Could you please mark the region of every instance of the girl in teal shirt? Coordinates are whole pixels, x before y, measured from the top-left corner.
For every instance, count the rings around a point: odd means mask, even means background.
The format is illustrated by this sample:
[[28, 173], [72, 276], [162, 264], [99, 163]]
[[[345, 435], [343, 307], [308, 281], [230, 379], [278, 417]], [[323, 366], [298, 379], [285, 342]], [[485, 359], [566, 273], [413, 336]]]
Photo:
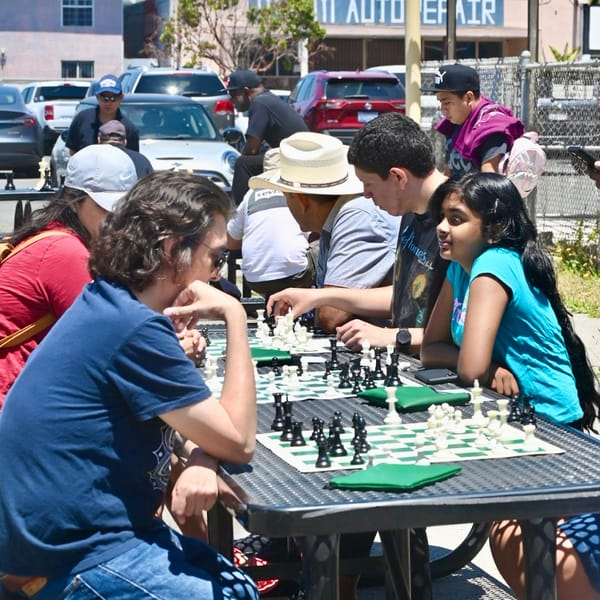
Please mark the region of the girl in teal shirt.
[[[559, 297], [554, 269], [550, 258], [538, 240], [535, 227], [529, 218], [519, 192], [506, 177], [492, 173], [476, 173], [441, 185], [431, 199], [430, 210], [436, 223], [441, 257], [451, 261], [424, 334], [421, 355], [424, 366], [456, 369], [462, 382], [470, 383], [477, 379], [502, 394], [528, 397], [538, 413], [560, 423], [591, 430], [600, 404], [593, 373], [581, 341], [574, 331], [569, 314]], [[600, 540], [597, 533], [600, 529], [600, 514], [577, 516], [559, 523], [557, 534], [557, 598], [600, 598]], [[520, 599], [525, 597], [522, 538], [518, 522], [494, 523], [490, 535], [490, 546], [499, 570]]]

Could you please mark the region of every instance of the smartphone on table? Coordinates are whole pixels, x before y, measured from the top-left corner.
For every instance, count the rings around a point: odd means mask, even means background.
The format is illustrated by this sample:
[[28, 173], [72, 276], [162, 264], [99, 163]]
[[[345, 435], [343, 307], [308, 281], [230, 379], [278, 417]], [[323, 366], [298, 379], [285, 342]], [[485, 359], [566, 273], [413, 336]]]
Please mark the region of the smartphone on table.
[[568, 152], [582, 160], [588, 168], [597, 170], [594, 165], [599, 158], [596, 157], [588, 151], [582, 146], [578, 145], [572, 145], [567, 147]]

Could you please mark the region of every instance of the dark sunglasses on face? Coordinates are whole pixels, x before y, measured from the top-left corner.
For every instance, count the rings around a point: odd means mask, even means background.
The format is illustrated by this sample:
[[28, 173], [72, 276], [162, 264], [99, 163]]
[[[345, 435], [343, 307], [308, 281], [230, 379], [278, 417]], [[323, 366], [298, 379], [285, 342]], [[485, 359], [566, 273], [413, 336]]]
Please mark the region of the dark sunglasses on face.
[[101, 100], [108, 102], [115, 102], [119, 100], [120, 96], [99, 94], [97, 97]]
[[228, 250], [224, 250], [214, 257], [213, 258], [213, 263], [215, 268], [217, 272], [220, 272], [221, 270], [227, 262], [229, 257], [230, 251]]

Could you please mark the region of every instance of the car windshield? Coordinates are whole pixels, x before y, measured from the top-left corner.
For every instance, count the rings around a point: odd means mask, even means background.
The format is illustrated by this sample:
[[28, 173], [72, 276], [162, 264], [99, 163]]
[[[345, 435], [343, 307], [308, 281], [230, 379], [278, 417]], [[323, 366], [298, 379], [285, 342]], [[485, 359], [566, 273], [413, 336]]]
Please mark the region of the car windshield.
[[195, 140], [215, 140], [219, 139], [217, 131], [210, 119], [201, 105], [193, 102], [182, 104], [141, 104], [124, 102], [120, 107], [123, 113], [135, 124], [139, 131], [141, 139], [172, 139]]
[[353, 79], [332, 79], [327, 82], [325, 93], [326, 97], [333, 99], [360, 99], [381, 100], [398, 99], [404, 96], [398, 81], [394, 79], [369, 79], [365, 80]]
[[226, 91], [218, 77], [207, 74], [195, 74], [182, 72], [173, 74], [147, 74], [142, 76], [136, 88], [136, 93], [165, 93], [173, 95], [196, 96], [211, 96], [224, 95]]
[[20, 92], [16, 89], [0, 88], [0, 105], [4, 108], [9, 108], [13, 109], [15, 108], [22, 109], [24, 108], [21, 97]]
[[85, 97], [88, 86], [65, 85], [45, 86], [38, 88], [34, 100], [35, 101], [69, 100], [77, 99], [81, 99]]

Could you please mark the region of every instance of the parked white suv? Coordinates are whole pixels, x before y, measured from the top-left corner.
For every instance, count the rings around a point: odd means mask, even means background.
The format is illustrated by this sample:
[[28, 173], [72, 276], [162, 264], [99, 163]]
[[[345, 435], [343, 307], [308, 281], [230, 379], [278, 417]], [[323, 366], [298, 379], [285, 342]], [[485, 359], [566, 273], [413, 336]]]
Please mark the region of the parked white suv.
[[[435, 94], [421, 94], [421, 125], [422, 129], [428, 132], [441, 116], [439, 105]], [[406, 89], [406, 69], [405, 65], [384, 65], [367, 68], [366, 71], [384, 71], [396, 75], [404, 92]], [[421, 71], [421, 87], [433, 85], [435, 71]]]
[[68, 129], [78, 104], [85, 96], [91, 81], [73, 80], [55, 80], [53, 81], [44, 81], [31, 83], [22, 88], [21, 93], [27, 108], [35, 114], [43, 128], [44, 140], [44, 154], [49, 155], [55, 142], [61, 131]]

